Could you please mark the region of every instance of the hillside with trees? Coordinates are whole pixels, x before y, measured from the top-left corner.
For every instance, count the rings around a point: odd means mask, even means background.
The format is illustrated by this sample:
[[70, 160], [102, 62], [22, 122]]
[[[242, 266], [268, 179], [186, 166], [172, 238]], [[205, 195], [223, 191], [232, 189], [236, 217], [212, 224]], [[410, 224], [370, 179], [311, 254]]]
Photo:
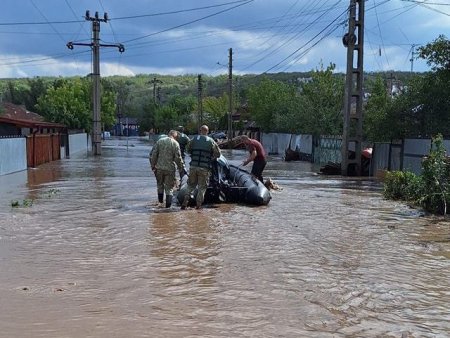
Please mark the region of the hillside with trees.
[[[432, 42], [420, 48], [418, 57], [425, 59], [433, 71], [426, 73], [396, 72], [392, 71], [365, 74], [365, 90], [367, 97], [364, 108], [364, 136], [367, 141], [386, 141], [407, 136], [428, 136], [438, 133], [450, 136], [450, 65], [449, 61], [450, 41], [442, 35]], [[345, 74], [337, 73], [333, 64], [325, 66], [320, 63], [317, 68], [306, 73], [283, 73], [256, 75], [233, 75], [233, 107], [239, 112], [242, 121], [236, 122], [236, 127], [243, 127], [245, 120], [251, 120], [265, 132], [282, 132], [312, 134], [340, 134], [342, 130], [342, 112]], [[118, 117], [135, 117], [139, 121], [141, 132], [153, 130], [158, 133], [182, 124], [189, 133], [195, 132], [198, 124], [197, 75], [172, 76], [155, 74], [141, 74], [132, 77], [122, 76], [105, 77], [101, 79], [102, 91], [101, 107], [102, 121], [106, 130], [112, 127]], [[91, 79], [86, 77], [60, 78], [37, 77], [29, 79], [0, 79], [0, 98], [4, 101], [25, 105], [27, 109], [45, 117], [47, 121], [63, 123], [72, 128], [91, 130]], [[212, 130], [226, 129], [229, 100], [227, 75], [212, 76], [202, 75], [203, 85], [203, 122], [209, 124]], [[394, 84], [398, 91], [393, 92]]]

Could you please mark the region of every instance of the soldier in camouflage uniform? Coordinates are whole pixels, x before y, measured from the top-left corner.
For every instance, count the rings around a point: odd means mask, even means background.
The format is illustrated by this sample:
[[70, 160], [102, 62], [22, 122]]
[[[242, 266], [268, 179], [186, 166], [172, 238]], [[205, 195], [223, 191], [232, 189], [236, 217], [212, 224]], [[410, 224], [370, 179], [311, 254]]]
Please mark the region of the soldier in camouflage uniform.
[[177, 128], [178, 134], [176, 139], [180, 146], [181, 155], [183, 160], [184, 162], [185, 160], [185, 153], [186, 147], [190, 140], [190, 138], [185, 134], [184, 133], [184, 127], [182, 126], [180, 126]]
[[163, 203], [164, 197], [164, 191], [166, 195], [166, 208], [171, 207], [173, 196], [173, 190], [176, 179], [175, 177], [176, 169], [178, 168], [181, 179], [186, 173], [184, 163], [182, 159], [179, 145], [177, 141], [175, 140], [177, 136], [177, 131], [171, 130], [167, 136], [169, 137], [161, 138], [157, 141], [152, 150], [150, 160], [151, 167], [156, 176], [158, 199], [159, 203]]
[[198, 186], [198, 189], [196, 197], [196, 208], [200, 209], [203, 202], [205, 193], [209, 182], [209, 178], [211, 171], [212, 161], [220, 157], [220, 150], [217, 144], [211, 137], [207, 136], [209, 129], [206, 125], [200, 126], [200, 134], [193, 137], [187, 145], [186, 150], [191, 155], [190, 169], [188, 181], [188, 185], [185, 197], [181, 207], [181, 209], [186, 209], [192, 191]]

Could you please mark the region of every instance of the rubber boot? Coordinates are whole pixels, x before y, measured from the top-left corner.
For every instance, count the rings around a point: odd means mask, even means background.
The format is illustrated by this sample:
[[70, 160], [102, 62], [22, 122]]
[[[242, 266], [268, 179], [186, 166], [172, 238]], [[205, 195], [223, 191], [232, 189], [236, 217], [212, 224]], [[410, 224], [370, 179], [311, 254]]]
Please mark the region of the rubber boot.
[[159, 203], [163, 203], [164, 194], [162, 193], [158, 193], [158, 201]]
[[170, 208], [172, 203], [172, 197], [174, 196], [170, 195], [167, 195], [166, 198], [166, 208]]
[[181, 210], [185, 210], [187, 207], [189, 199], [189, 197], [185, 196], [185, 197], [181, 206]]

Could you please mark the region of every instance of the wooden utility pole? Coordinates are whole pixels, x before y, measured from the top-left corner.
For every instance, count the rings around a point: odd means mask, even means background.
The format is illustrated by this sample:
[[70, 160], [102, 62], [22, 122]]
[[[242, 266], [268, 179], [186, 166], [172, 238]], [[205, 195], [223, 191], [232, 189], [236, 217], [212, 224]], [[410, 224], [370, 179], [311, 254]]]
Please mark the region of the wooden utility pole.
[[108, 17], [106, 12], [103, 18], [99, 18], [98, 12], [95, 12], [95, 16], [91, 17], [89, 11], [86, 10], [85, 19], [92, 22], [92, 43], [82, 43], [68, 42], [67, 47], [72, 50], [75, 45], [82, 46], [88, 46], [92, 48], [93, 58], [93, 71], [92, 75], [93, 83], [93, 121], [92, 140], [92, 144], [94, 155], [101, 155], [101, 114], [100, 107], [101, 109], [100, 94], [100, 47], [117, 47], [121, 53], [125, 50], [123, 44], [101, 44], [99, 39], [100, 27], [100, 22], [108, 22]]
[[233, 137], [232, 115], [233, 113], [233, 93], [232, 72], [232, 48], [229, 49], [228, 76], [228, 88], [229, 102], [228, 123], [228, 138], [230, 141]]
[[202, 77], [199, 73], [198, 78], [198, 130], [201, 128], [199, 127], [203, 125], [203, 107], [202, 103], [203, 95], [203, 90]]
[[[351, 0], [349, 10], [349, 29], [343, 38], [343, 42], [347, 49], [347, 66], [343, 117], [344, 117], [342, 141], [341, 154], [342, 159], [341, 164], [341, 173], [345, 176], [354, 173], [359, 176], [361, 175], [362, 130], [363, 122], [363, 96], [364, 98], [363, 84], [364, 68], [363, 70], [364, 36], [364, 4], [365, 0]], [[354, 68], [354, 64], [355, 52], [356, 54], [356, 68]], [[350, 155], [350, 151], [354, 151], [354, 157]]]

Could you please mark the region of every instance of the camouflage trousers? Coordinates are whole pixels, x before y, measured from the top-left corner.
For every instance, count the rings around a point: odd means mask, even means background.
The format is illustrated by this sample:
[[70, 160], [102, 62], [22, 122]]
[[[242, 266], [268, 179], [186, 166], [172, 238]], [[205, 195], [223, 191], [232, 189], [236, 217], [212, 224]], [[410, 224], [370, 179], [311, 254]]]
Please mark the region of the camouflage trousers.
[[165, 192], [166, 196], [172, 196], [176, 180], [175, 171], [157, 169], [156, 174], [155, 173], [157, 185], [157, 190], [158, 194], [162, 194]]
[[190, 196], [193, 190], [198, 186], [196, 198], [196, 206], [200, 207], [203, 204], [204, 198], [209, 181], [210, 172], [208, 169], [196, 167], [191, 167], [189, 173], [189, 177], [187, 183], [187, 189], [184, 201], [182, 205], [187, 206]]

